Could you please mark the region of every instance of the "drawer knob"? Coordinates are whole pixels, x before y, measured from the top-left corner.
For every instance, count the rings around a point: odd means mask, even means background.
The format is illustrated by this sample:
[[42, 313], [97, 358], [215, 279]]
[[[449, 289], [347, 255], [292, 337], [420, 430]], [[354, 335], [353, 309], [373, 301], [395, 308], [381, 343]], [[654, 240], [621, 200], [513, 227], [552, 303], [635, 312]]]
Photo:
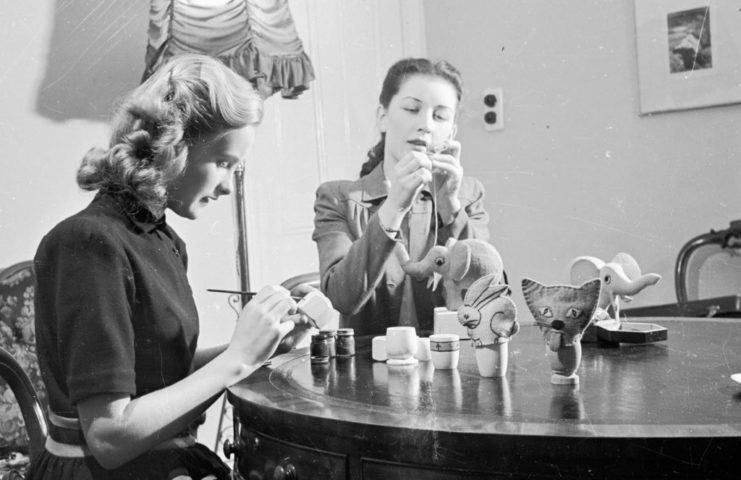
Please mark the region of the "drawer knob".
[[273, 476], [273, 480], [298, 480], [298, 476], [295, 468], [293, 464], [289, 463], [282, 463], [275, 468]]
[[239, 444], [239, 440], [233, 442], [232, 440], [228, 439], [224, 441], [222, 448], [224, 454], [228, 459], [233, 454], [237, 453]]
[[252, 437], [245, 439], [240, 438], [234, 441], [228, 439], [224, 441], [222, 448], [224, 455], [228, 458], [230, 458], [232, 454], [237, 454], [241, 449], [249, 453], [256, 453], [260, 445], [260, 440], [256, 437]]

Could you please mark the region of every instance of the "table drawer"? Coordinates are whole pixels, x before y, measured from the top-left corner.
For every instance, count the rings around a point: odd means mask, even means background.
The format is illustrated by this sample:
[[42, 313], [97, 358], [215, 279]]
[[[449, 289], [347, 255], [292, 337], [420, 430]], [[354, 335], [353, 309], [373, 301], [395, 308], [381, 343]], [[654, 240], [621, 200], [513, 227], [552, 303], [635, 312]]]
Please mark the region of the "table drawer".
[[363, 480], [370, 480], [374, 479], [393, 480], [454, 480], [458, 479], [475, 480], [520, 479], [527, 478], [533, 480], [541, 479], [545, 477], [528, 475], [522, 476], [504, 473], [473, 471], [466, 471], [458, 469], [446, 469], [437, 467], [405, 464], [372, 459], [362, 458]]
[[277, 480], [281, 479], [300, 480], [343, 480], [347, 478], [347, 456], [318, 449], [314, 449], [284, 441], [265, 435], [248, 431], [242, 427], [241, 448], [239, 454], [239, 472], [244, 478], [252, 480]]

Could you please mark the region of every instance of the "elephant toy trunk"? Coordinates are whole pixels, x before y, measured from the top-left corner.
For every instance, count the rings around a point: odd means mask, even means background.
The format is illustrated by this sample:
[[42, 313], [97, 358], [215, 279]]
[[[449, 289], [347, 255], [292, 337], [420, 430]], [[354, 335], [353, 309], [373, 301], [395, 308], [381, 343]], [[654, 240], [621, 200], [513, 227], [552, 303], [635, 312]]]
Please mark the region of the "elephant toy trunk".
[[418, 278], [423, 278], [432, 276], [435, 270], [434, 253], [442, 247], [434, 247], [421, 261], [412, 261], [406, 248], [400, 243], [396, 243], [394, 251], [395, 255], [400, 264], [403, 271], [408, 275]]

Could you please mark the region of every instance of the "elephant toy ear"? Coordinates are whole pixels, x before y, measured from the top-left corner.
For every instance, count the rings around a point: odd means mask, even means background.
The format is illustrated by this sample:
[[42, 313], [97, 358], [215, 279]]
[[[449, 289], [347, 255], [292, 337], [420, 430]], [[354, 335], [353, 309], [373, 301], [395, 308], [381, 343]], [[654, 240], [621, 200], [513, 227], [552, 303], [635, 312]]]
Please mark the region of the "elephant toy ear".
[[458, 242], [450, 248], [450, 276], [454, 281], [459, 282], [465, 277], [471, 264], [472, 256], [472, 252], [470, 246], [462, 242]]
[[630, 280], [634, 280], [638, 279], [641, 275], [641, 270], [635, 258], [627, 253], [621, 252], [616, 254], [610, 263], [616, 264], [620, 266], [625, 274]]
[[581, 256], [573, 259], [569, 267], [570, 275], [570, 284], [576, 286], [581, 285], [585, 282], [593, 279], [600, 278], [600, 270], [605, 264], [601, 259], [590, 256]]

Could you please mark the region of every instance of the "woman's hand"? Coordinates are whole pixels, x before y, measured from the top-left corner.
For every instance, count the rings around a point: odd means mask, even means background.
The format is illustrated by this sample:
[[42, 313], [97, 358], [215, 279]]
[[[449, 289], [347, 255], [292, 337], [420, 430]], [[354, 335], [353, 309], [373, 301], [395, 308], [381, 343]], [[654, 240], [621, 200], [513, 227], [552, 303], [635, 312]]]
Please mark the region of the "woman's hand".
[[282, 338], [274, 353], [277, 355], [288, 352], [297, 347], [303, 342], [312, 331], [314, 325], [307, 315], [300, 313], [289, 315], [283, 319], [283, 323], [288, 322], [292, 323], [296, 326]]
[[403, 217], [410, 208], [424, 185], [432, 183], [432, 162], [426, 153], [417, 151], [410, 151], [394, 166], [393, 177], [390, 181], [388, 197], [379, 211], [379, 217], [383, 225], [394, 228], [398, 228]]
[[463, 175], [463, 169], [460, 163], [461, 144], [454, 140], [450, 140], [444, 152], [430, 155], [431, 161], [432, 174], [435, 184], [437, 208], [444, 225], [451, 223], [461, 207], [460, 201], [458, 195]]
[[293, 329], [295, 316], [297, 308], [296, 303], [292, 300], [288, 291], [284, 287], [268, 286], [260, 290], [256, 296], [245, 305], [239, 317], [234, 333], [225, 353], [235, 357], [242, 364], [249, 366], [259, 366], [272, 355], [282, 338]]

